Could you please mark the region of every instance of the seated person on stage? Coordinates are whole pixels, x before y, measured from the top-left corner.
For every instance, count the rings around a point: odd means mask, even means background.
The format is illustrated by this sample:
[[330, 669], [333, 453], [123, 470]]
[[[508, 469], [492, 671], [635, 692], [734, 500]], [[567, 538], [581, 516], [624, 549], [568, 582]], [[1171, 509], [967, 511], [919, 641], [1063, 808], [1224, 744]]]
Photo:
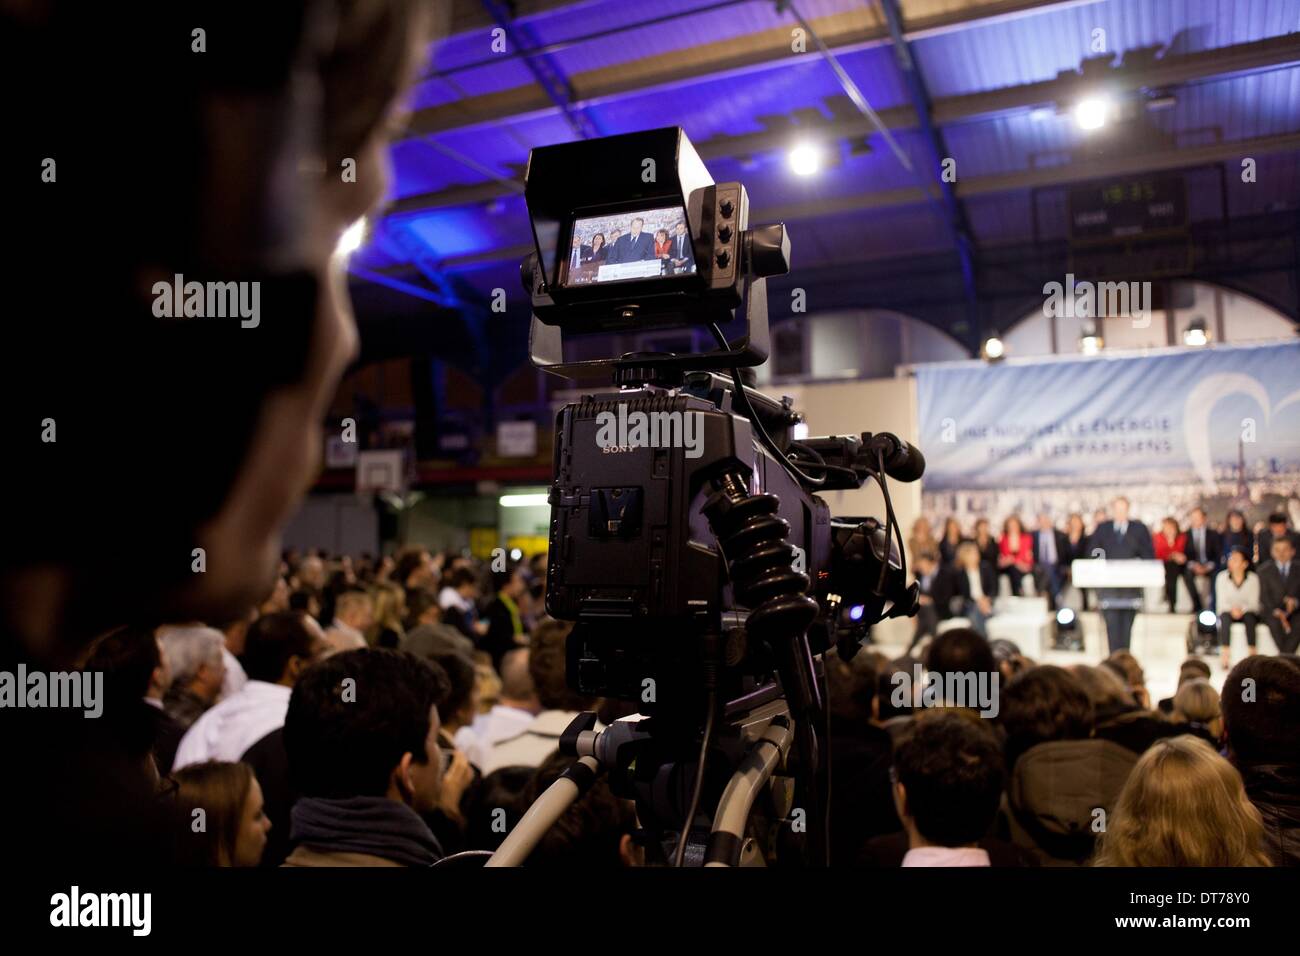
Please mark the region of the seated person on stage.
[[1162, 522], [1160, 531], [1153, 539], [1155, 558], [1163, 562], [1165, 570], [1165, 599], [1170, 613], [1174, 613], [1176, 605], [1178, 580], [1183, 580], [1187, 587], [1197, 612], [1200, 612], [1200, 600], [1188, 562], [1186, 551], [1187, 535], [1180, 531], [1176, 520], [1172, 517], [1166, 517]]
[[993, 569], [998, 569], [1000, 553], [998, 539], [992, 534], [989, 521], [985, 518], [981, 518], [976, 521], [974, 528], [974, 540], [978, 548], [981, 559]]
[[1012, 515], [1005, 520], [1003, 533], [998, 543], [998, 563], [999, 573], [1008, 577], [1013, 595], [1020, 595], [1022, 590], [1021, 582], [1024, 576], [1032, 572], [1034, 563], [1032, 538], [1024, 532], [1023, 526], [1018, 516]]
[[1219, 610], [1219, 629], [1222, 663], [1225, 668], [1230, 667], [1230, 628], [1233, 623], [1240, 622], [1245, 628], [1250, 655], [1256, 653], [1256, 628], [1260, 622], [1260, 577], [1250, 570], [1248, 557], [1242, 549], [1234, 549], [1227, 557], [1227, 568], [1218, 574], [1215, 585], [1216, 605]]
[[1059, 601], [1059, 597], [1067, 579], [1070, 559], [1069, 542], [1065, 533], [1055, 528], [1050, 515], [1041, 512], [1038, 517], [1038, 529], [1032, 536], [1034, 569], [1040, 593], [1047, 595], [1050, 607], [1055, 608]]
[[[1064, 559], [1064, 578], [1066, 583], [1072, 583], [1072, 564], [1074, 560], [1091, 558], [1088, 548], [1088, 536], [1081, 513], [1074, 512], [1067, 518], [1067, 528], [1065, 534], [1066, 546]], [[1089, 593], [1085, 590], [1080, 588], [1080, 595], [1085, 611], [1089, 606]]]
[[665, 273], [670, 273], [671, 269], [670, 264], [667, 264], [671, 254], [671, 244], [669, 240], [667, 229], [657, 229], [654, 235], [654, 256], [666, 264]]
[[593, 237], [586, 256], [583, 261], [586, 262], [593, 262], [599, 265], [605, 262], [608, 252], [603, 234], [598, 232]]
[[943, 568], [950, 568], [955, 562], [957, 549], [963, 540], [967, 540], [962, 532], [960, 522], [954, 517], [950, 517], [945, 520], [944, 525], [943, 535], [939, 542], [940, 561]]
[[934, 551], [922, 550], [914, 555], [914, 570], [920, 590], [919, 603], [913, 639], [908, 649], [909, 653], [924, 637], [935, 637], [940, 610], [936, 601], [936, 588], [942, 593], [941, 579], [942, 573], [937, 562], [937, 555]]
[[1267, 562], [1272, 556], [1272, 543], [1279, 538], [1287, 538], [1292, 542], [1293, 551], [1300, 554], [1300, 533], [1290, 528], [1287, 514], [1279, 511], [1269, 515], [1265, 526], [1258, 529], [1257, 536], [1258, 555], [1257, 563]]
[[1202, 587], [1207, 598], [1210, 609], [1215, 609], [1214, 580], [1223, 558], [1221, 535], [1208, 525], [1205, 510], [1197, 506], [1190, 513], [1185, 552], [1188, 557], [1187, 568], [1196, 586], [1191, 590], [1198, 604], [1198, 611], [1203, 604]]
[[1220, 538], [1221, 546], [1220, 552], [1224, 566], [1228, 555], [1235, 549], [1242, 549], [1247, 557], [1248, 565], [1253, 566], [1255, 562], [1255, 535], [1248, 526], [1244, 514], [1239, 510], [1234, 509], [1227, 512], [1224, 528]]
[[680, 220], [673, 226], [673, 234], [670, 239], [670, 253], [669, 262], [671, 269], [674, 273], [688, 273], [694, 271], [694, 264], [693, 251], [690, 237], [686, 230], [685, 222]]
[[949, 607], [953, 614], [967, 618], [972, 629], [986, 636], [986, 620], [993, 615], [992, 597], [996, 592], [996, 576], [991, 566], [980, 560], [980, 552], [974, 541], [961, 543], [957, 551], [957, 565], [948, 572], [945, 584], [949, 598]]
[[1271, 549], [1272, 561], [1261, 564], [1259, 569], [1261, 613], [1271, 632], [1275, 643], [1282, 653], [1294, 654], [1300, 644], [1300, 564], [1296, 560], [1296, 549], [1288, 536], [1279, 536], [1272, 539]]
[[589, 261], [592, 253], [592, 247], [582, 242], [581, 237], [575, 234], [573, 238], [569, 264], [571, 274], [577, 271], [580, 265], [584, 262]]

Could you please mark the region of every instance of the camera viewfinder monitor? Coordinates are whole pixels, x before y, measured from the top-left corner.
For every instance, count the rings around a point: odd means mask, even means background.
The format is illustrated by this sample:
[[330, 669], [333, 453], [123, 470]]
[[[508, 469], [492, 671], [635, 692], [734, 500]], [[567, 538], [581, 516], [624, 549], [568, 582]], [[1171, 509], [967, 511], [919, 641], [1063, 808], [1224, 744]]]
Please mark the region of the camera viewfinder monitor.
[[615, 213], [607, 212], [576, 213], [569, 235], [568, 254], [561, 267], [560, 285], [569, 288], [696, 274], [696, 264], [685, 209], [677, 204]]

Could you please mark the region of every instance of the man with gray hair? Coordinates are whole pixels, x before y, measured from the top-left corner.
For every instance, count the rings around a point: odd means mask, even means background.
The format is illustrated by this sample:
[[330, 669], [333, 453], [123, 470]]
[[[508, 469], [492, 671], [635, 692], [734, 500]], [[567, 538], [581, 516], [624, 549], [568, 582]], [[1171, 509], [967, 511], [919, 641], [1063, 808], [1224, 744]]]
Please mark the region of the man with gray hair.
[[487, 713], [476, 716], [471, 724], [458, 730], [454, 738], [455, 745], [466, 754], [472, 764], [482, 767], [492, 748], [500, 741], [522, 734], [542, 708], [530, 673], [528, 648], [519, 648], [506, 653], [502, 659], [501, 671], [502, 687], [498, 702]]
[[217, 700], [221, 692], [226, 669], [224, 662], [224, 635], [213, 627], [197, 626], [164, 626], [158, 633], [164, 661], [172, 677], [172, 683], [163, 701], [164, 711], [185, 731]]

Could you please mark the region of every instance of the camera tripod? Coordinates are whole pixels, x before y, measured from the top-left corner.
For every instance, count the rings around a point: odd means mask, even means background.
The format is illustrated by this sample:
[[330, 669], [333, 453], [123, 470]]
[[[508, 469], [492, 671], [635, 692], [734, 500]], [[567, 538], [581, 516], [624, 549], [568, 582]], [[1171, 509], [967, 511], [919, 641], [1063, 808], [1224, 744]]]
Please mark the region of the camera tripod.
[[[579, 759], [534, 802], [486, 866], [520, 866], [547, 831], [605, 773], [615, 793], [634, 798], [642, 825], [658, 835], [679, 831], [677, 865], [720, 867], [761, 864], [763, 856], [757, 843], [747, 832], [752, 811], [778, 772], [786, 769], [794, 737], [794, 725], [778, 684], [768, 684], [751, 694], [722, 707], [723, 726], [708, 754], [700, 754], [715, 770], [706, 780], [700, 763], [677, 759], [685, 749], [699, 744], [667, 725], [663, 718], [634, 715], [596, 731], [596, 714], [586, 711], [574, 719], [561, 739], [561, 752]], [[691, 778], [703, 784], [696, 792], [718, 800], [706, 832], [696, 824], [699, 798], [691, 799]], [[794, 781], [780, 777], [790, 786], [770, 786], [775, 818], [790, 815]], [[711, 736], [706, 725], [705, 740]]]

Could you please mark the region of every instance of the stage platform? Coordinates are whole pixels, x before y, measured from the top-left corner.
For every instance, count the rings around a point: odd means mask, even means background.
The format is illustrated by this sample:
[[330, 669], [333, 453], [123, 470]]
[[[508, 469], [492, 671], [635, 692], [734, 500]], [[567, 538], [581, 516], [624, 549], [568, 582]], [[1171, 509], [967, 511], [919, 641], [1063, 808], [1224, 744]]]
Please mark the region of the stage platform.
[[[1176, 688], [1179, 666], [1187, 658], [1186, 638], [1193, 615], [1180, 613], [1143, 612], [1138, 614], [1133, 628], [1131, 650], [1143, 667], [1153, 706], [1159, 699], [1171, 696]], [[1081, 612], [1077, 617], [1083, 634], [1084, 648], [1081, 652], [1052, 650], [1049, 641], [1038, 653], [1022, 644], [1022, 650], [1036, 662], [1066, 666], [1079, 663], [1098, 664], [1107, 654], [1103, 623], [1098, 612]], [[874, 647], [890, 657], [902, 656], [910, 640], [914, 625], [913, 620], [894, 620], [880, 623], [873, 629]], [[1211, 669], [1211, 682], [1219, 689], [1227, 673], [1220, 665], [1218, 652], [1201, 657]], [[1234, 634], [1232, 660], [1234, 664], [1243, 658], [1247, 650], [1239, 626]], [[1277, 653], [1270, 636], [1262, 626], [1258, 634], [1260, 653]], [[991, 625], [994, 637], [1001, 636]]]

